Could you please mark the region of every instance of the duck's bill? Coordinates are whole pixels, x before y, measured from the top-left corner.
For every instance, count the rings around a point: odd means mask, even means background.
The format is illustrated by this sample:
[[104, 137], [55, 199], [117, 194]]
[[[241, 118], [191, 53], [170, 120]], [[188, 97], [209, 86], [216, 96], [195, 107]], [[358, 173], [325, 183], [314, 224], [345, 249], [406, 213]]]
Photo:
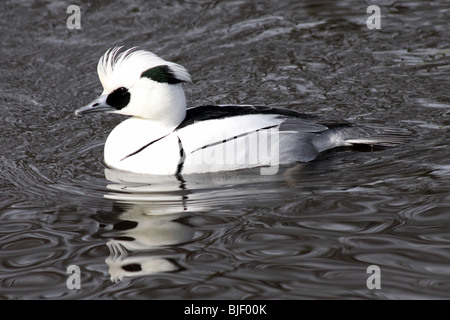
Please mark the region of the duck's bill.
[[75, 115], [78, 116], [85, 114], [97, 112], [102, 112], [115, 111], [116, 109], [110, 106], [106, 103], [107, 95], [102, 95], [90, 103], [86, 105], [75, 110]]

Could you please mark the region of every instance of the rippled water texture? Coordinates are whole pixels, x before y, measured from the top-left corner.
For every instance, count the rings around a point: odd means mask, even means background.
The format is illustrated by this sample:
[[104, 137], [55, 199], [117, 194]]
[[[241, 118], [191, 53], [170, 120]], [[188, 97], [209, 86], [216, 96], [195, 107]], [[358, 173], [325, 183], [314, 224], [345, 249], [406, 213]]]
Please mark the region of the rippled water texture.
[[[383, 299], [450, 298], [450, 174], [449, 145], [450, 13], [448, 1], [381, 1], [381, 30], [371, 30], [366, 27], [368, 1], [94, 1], [81, 3], [81, 30], [68, 30], [66, 1], [5, 1], [0, 4], [1, 52], [0, 68], [1, 138], [0, 169], [0, 299], [135, 299], [271, 299], [332, 298]], [[239, 103], [281, 106], [333, 119], [403, 128], [415, 133], [413, 142], [394, 149], [371, 152], [340, 151], [327, 153], [312, 163], [282, 169], [277, 176], [264, 176], [251, 172], [187, 177], [184, 183], [170, 177], [142, 177], [104, 169], [102, 161], [103, 144], [110, 130], [124, 118], [108, 114], [74, 118], [73, 111], [102, 92], [96, 73], [97, 61], [107, 48], [117, 45], [142, 47], [189, 68], [194, 82], [185, 86], [189, 105]], [[368, 289], [369, 265], [380, 267], [381, 289]], [[68, 289], [69, 265], [79, 266], [81, 289]]]

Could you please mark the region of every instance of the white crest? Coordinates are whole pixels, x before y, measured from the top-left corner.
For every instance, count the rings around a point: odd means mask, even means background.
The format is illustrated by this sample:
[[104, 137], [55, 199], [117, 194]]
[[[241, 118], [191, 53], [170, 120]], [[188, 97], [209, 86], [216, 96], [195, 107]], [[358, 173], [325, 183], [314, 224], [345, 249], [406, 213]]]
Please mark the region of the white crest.
[[168, 66], [175, 77], [180, 80], [186, 82], [190, 82], [191, 78], [187, 70], [181, 65], [171, 62], [166, 61], [151, 52], [143, 50], [136, 50], [135, 47], [119, 53], [122, 47], [116, 47], [108, 50], [100, 59], [98, 63], [97, 70], [100, 80], [105, 91], [109, 92], [122, 86], [128, 88], [140, 79], [142, 72], [154, 67], [164, 65]]

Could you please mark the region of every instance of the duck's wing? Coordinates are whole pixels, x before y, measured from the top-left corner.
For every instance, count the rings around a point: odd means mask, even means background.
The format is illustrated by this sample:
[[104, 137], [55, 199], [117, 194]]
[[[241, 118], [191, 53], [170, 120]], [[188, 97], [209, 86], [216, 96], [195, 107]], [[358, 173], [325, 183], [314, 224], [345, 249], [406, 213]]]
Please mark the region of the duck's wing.
[[225, 143], [230, 140], [244, 138], [248, 135], [275, 128], [284, 132], [300, 133], [315, 133], [327, 130], [326, 126], [317, 123], [314, 116], [303, 114], [293, 110], [263, 106], [241, 105], [208, 105], [187, 109], [186, 119], [179, 125], [175, 131], [181, 139], [186, 153], [192, 152]]
[[296, 162], [307, 162], [315, 159], [320, 152], [337, 147], [357, 145], [382, 146], [394, 146], [408, 141], [409, 134], [396, 129], [380, 128], [343, 123], [322, 122], [314, 116], [303, 114], [292, 110], [261, 106], [242, 106], [231, 105], [227, 106], [204, 106], [188, 109], [186, 118], [175, 131], [179, 139], [183, 157], [190, 161], [191, 166], [186, 165], [186, 171], [191, 168], [192, 172], [230, 170], [266, 165], [275, 163], [284, 164]]

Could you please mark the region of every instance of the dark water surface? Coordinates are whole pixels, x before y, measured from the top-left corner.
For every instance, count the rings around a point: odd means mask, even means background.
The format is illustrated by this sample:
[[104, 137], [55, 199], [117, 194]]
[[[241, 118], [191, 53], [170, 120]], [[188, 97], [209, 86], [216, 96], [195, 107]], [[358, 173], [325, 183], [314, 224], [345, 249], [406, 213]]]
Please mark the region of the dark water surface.
[[[450, 7], [448, 1], [381, 1], [381, 30], [371, 30], [366, 27], [368, 1], [77, 1], [81, 9], [81, 30], [69, 30], [66, 25], [68, 1], [8, 1], [0, 3], [1, 48], [0, 73], [1, 128], [0, 179], [0, 299], [281, 299], [322, 298], [393, 299], [450, 299], [450, 117]], [[415, 141], [394, 149], [371, 152], [340, 151], [328, 153], [308, 165], [285, 168], [276, 176], [262, 176], [255, 172], [187, 177], [185, 184], [171, 178], [143, 177], [105, 170], [102, 160], [104, 142], [109, 132], [124, 118], [107, 114], [76, 118], [72, 112], [102, 92], [95, 69], [98, 59], [110, 46], [139, 46], [188, 67], [194, 82], [185, 86], [189, 105], [239, 103], [281, 106], [334, 119], [404, 128], [414, 132]], [[68, 289], [69, 265], [80, 267], [81, 289]], [[369, 265], [380, 267], [381, 289], [368, 289]]]

